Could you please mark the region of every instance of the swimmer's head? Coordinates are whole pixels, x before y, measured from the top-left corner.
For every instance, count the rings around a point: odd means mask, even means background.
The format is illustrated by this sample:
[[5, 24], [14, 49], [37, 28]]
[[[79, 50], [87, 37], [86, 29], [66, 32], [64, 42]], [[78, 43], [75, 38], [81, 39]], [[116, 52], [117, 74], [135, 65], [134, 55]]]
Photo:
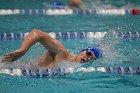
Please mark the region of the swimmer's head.
[[97, 48], [93, 47], [95, 48], [86, 48], [80, 51], [80, 52], [84, 51], [88, 51], [95, 55], [95, 59], [99, 59], [102, 55], [101, 50]]
[[100, 50], [100, 49], [94, 47], [92, 48], [86, 48], [80, 51], [79, 55], [77, 59], [78, 59], [78, 62], [83, 63], [87, 62], [93, 59], [95, 60], [99, 59], [102, 55], [101, 51]]

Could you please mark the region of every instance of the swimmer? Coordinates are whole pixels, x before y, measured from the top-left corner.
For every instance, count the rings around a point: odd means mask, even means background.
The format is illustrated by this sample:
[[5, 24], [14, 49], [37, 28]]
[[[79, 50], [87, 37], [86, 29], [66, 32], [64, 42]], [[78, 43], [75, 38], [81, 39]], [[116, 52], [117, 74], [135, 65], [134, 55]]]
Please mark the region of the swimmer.
[[83, 2], [80, 0], [71, 0], [68, 6], [73, 9], [81, 9], [81, 10], [85, 9], [83, 5]]
[[7, 54], [3, 55], [2, 60], [2, 62], [11, 62], [15, 61], [21, 57], [26, 54], [26, 53], [32, 45], [33, 45], [38, 42], [42, 44], [45, 48], [45, 49], [49, 51], [43, 56], [43, 57], [36, 61], [39, 66], [43, 67], [52, 68], [56, 66], [62, 62], [65, 61], [72, 62], [76, 62], [83, 63], [88, 62], [92, 59], [96, 59], [95, 60], [101, 57], [101, 52], [96, 48], [86, 48], [80, 51], [77, 55], [73, 55], [67, 51], [67, 50], [62, 43], [58, 41], [50, 36], [45, 32], [35, 29], [33, 29], [25, 38], [22, 43], [19, 49]]

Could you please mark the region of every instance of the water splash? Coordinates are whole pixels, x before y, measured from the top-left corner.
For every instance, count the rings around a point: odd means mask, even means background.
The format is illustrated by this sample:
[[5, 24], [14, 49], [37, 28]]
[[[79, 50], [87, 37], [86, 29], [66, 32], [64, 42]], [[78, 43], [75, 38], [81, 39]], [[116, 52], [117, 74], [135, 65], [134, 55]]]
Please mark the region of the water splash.
[[116, 37], [114, 30], [110, 30], [105, 36], [101, 42], [100, 43], [100, 47], [103, 52], [103, 58], [101, 58], [100, 62], [103, 64], [108, 64], [112, 65], [122, 63], [123, 55], [117, 51], [116, 46], [118, 44], [121, 42], [121, 39], [117, 38]]
[[65, 62], [63, 62], [56, 67], [57, 68], [65, 68], [63, 69], [71, 68], [75, 69], [80, 67], [84, 64], [73, 62], [63, 61]]
[[92, 9], [106, 9], [121, 8], [126, 9], [139, 8], [139, 1], [134, 1], [136, 2], [129, 0], [119, 0], [115, 1], [111, 0], [98, 0], [90, 1], [92, 0], [88, 0], [83, 2], [86, 7]]

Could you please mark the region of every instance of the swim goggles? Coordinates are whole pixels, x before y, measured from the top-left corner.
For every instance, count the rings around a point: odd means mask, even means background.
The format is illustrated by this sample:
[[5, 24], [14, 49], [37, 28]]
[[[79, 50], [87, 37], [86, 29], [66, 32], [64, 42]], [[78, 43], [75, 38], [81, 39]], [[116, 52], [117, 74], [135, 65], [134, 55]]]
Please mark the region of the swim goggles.
[[[88, 50], [86, 50], [86, 56], [92, 59], [89, 60], [95, 59], [96, 61], [96, 57], [94, 58], [93, 59], [93, 55], [92, 51]], [[84, 61], [86, 60], [82, 59], [82, 63], [86, 62]]]

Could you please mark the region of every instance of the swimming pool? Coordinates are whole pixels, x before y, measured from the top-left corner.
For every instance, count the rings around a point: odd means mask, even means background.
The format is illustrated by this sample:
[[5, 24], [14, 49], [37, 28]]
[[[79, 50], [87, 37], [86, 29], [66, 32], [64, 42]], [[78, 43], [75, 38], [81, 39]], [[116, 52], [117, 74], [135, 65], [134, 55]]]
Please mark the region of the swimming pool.
[[[62, 42], [72, 53], [76, 54], [80, 50], [85, 47], [91, 46], [96, 44], [96, 45], [100, 44], [104, 50], [104, 57], [94, 62], [87, 63], [82, 65], [82, 67], [140, 67], [139, 59], [140, 61], [140, 51], [139, 47], [140, 45], [139, 41], [139, 36], [133, 38], [132, 34], [127, 36], [125, 32], [139, 32], [140, 26], [139, 28], [140, 22], [140, 16], [135, 16], [130, 14], [126, 15], [78, 15], [74, 14], [72, 15], [59, 15], [55, 16], [41, 15], [6, 15], [0, 16], [0, 23], [1, 33], [25, 33], [29, 32], [34, 28], [42, 30], [46, 32], [55, 32], [53, 33], [62, 32], [78, 32], [76, 33], [84, 32], [88, 33], [89, 32], [107, 32], [105, 38], [90, 38], [70, 39], [66, 39], [62, 38], [57, 40]], [[129, 93], [133, 92], [135, 93], [139, 93], [140, 87], [140, 79], [138, 74], [118, 74], [98, 72], [78, 72], [74, 73], [68, 74], [61, 76], [54, 76], [47, 78], [34, 78], [14, 76], [4, 74], [0, 74], [0, 93], [10, 93], [8, 92], [15, 93], [42, 93], [47, 92], [58, 93], [56, 92], [65, 93], [99, 93], [103, 92], [108, 93], [108, 92], [113, 93], [111, 92], [118, 93], [116, 92], [125, 93]], [[16, 49], [21, 45], [22, 39], [17, 39], [15, 40], [0, 40], [0, 56], [6, 53]], [[33, 61], [43, 54], [44, 50], [42, 46], [36, 43], [29, 52], [21, 59], [24, 61]], [[65, 63], [61, 66], [76, 68], [81, 67], [81, 64], [73, 64]], [[13, 67], [20, 67], [21, 60], [16, 63], [9, 66]], [[121, 37], [116, 38], [113, 32], [118, 33], [125, 33], [125, 37], [122, 35], [118, 35]], [[0, 67], [4, 66], [1, 62]], [[35, 56], [37, 53], [37, 57]]]

